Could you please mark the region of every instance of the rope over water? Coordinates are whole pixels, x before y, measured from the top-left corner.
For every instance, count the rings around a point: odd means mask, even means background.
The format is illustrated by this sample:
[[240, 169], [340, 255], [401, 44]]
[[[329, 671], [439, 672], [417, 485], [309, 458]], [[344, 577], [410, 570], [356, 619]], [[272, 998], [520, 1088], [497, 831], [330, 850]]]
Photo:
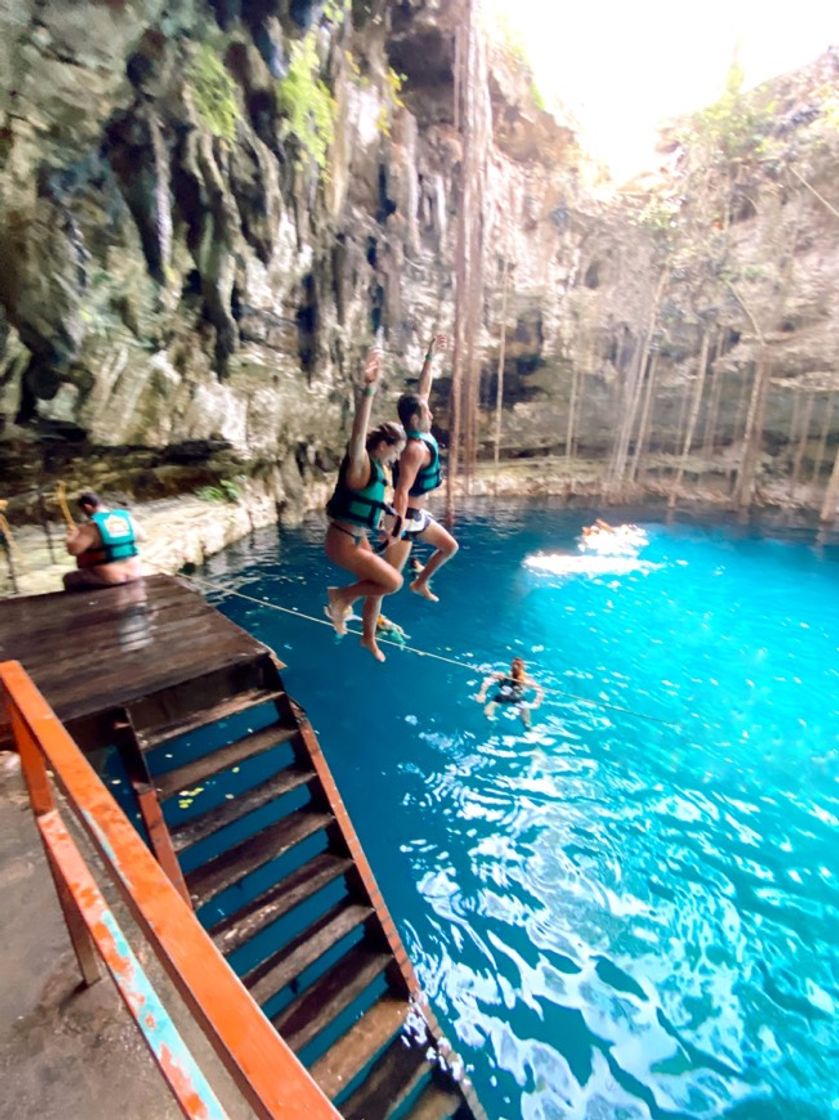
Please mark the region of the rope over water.
[[[245, 601], [329, 628], [334, 629], [331, 623], [323, 619], [312, 616], [295, 608], [284, 607], [269, 600], [259, 598], [214, 582], [195, 575], [187, 577], [180, 577], [221, 594], [237, 597]], [[596, 707], [634, 716], [643, 720], [680, 730], [680, 725], [671, 721], [598, 699], [592, 699], [564, 689], [554, 687], [542, 689], [547, 694], [557, 694]], [[377, 641], [420, 656], [430, 658], [481, 675], [487, 670], [467, 662], [377, 636]], [[355, 629], [346, 631], [360, 637], [361, 633]]]

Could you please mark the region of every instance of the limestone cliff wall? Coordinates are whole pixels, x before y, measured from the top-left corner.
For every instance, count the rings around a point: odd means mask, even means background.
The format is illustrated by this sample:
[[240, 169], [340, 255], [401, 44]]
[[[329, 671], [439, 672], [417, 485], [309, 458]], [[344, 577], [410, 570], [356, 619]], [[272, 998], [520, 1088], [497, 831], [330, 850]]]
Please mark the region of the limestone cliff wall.
[[[451, 324], [462, 149], [455, 114], [456, 37], [464, 16], [461, 0], [95, 0], [0, 0], [0, 468], [11, 492], [55, 476], [155, 498], [224, 477], [253, 476], [288, 510], [306, 506], [313, 481], [334, 467], [348, 430], [352, 374], [376, 327], [383, 328], [389, 378], [380, 408], [388, 411], [407, 377], [415, 375], [430, 331]], [[609, 460], [662, 269], [660, 239], [639, 217], [650, 186], [607, 199], [581, 186], [581, 157], [572, 133], [535, 105], [530, 77], [507, 52], [489, 48], [488, 90], [493, 134], [486, 153], [485, 254], [481, 351], [483, 404], [494, 402], [503, 272], [510, 269], [506, 332], [504, 456], [566, 454], [604, 464]], [[831, 196], [837, 152], [827, 128], [824, 146], [802, 184], [765, 189], [728, 235], [750, 311], [756, 308], [773, 351], [773, 387], [766, 413], [768, 472], [789, 470], [800, 440], [802, 414], [824, 415], [837, 350], [839, 222], [813, 191]], [[657, 383], [649, 442], [650, 454], [677, 446], [701, 345], [688, 268], [670, 278], [656, 320]], [[728, 297], [713, 313], [729, 330], [712, 361], [721, 378], [715, 457], [737, 456], [738, 418], [754, 363], [754, 333], [743, 305]], [[821, 446], [825, 472], [839, 431], [839, 408], [819, 427], [811, 417], [810, 461]], [[793, 259], [778, 297], [771, 246]], [[820, 108], [789, 128], [823, 128]], [[800, 85], [788, 90], [789, 117], [807, 96]], [[836, 85], [835, 58], [829, 57], [818, 80]], [[443, 371], [438, 414], [445, 427], [448, 380]]]

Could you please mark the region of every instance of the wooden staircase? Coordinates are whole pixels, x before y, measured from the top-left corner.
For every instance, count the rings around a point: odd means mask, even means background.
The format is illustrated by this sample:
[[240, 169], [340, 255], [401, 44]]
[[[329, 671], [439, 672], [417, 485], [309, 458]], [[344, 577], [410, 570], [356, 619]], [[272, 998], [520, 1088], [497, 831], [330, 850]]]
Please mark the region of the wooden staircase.
[[[138, 795], [153, 847], [163, 865], [176, 863], [169, 875], [187, 892], [200, 920], [274, 1026], [347, 1120], [484, 1120], [485, 1115], [424, 998], [304, 711], [287, 696], [275, 661], [267, 654], [222, 675], [216, 672], [125, 706], [121, 748]], [[248, 722], [260, 725], [172, 769], [164, 769], [174, 739], [246, 713]], [[222, 793], [233, 780], [238, 793]], [[191, 810], [204, 799], [208, 808]]]

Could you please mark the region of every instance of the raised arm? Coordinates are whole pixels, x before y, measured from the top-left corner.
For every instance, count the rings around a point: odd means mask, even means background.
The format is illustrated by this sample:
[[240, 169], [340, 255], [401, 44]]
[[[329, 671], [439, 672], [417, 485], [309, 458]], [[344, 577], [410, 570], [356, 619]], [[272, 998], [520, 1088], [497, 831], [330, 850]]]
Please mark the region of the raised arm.
[[99, 545], [99, 537], [98, 532], [93, 524], [84, 524], [67, 530], [65, 540], [67, 552], [72, 556], [77, 556], [88, 550]]
[[368, 353], [363, 370], [361, 390], [357, 402], [352, 431], [348, 447], [349, 469], [347, 475], [347, 483], [354, 488], [363, 488], [369, 479], [369, 465], [366, 442], [373, 401], [381, 372], [381, 351], [372, 348]]
[[421, 372], [417, 393], [427, 401], [430, 394], [433, 378], [433, 358], [437, 351], [444, 352], [447, 344], [447, 335], [439, 333], [433, 336], [429, 345]]

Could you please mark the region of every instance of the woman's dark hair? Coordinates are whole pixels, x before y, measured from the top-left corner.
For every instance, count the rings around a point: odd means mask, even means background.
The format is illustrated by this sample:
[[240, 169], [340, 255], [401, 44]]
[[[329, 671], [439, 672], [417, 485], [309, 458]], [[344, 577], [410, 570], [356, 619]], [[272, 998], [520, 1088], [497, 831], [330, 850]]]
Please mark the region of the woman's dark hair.
[[365, 444], [366, 450], [370, 453], [379, 443], [384, 442], [391, 446], [406, 440], [406, 433], [401, 425], [388, 421], [381, 424], [368, 433]]

